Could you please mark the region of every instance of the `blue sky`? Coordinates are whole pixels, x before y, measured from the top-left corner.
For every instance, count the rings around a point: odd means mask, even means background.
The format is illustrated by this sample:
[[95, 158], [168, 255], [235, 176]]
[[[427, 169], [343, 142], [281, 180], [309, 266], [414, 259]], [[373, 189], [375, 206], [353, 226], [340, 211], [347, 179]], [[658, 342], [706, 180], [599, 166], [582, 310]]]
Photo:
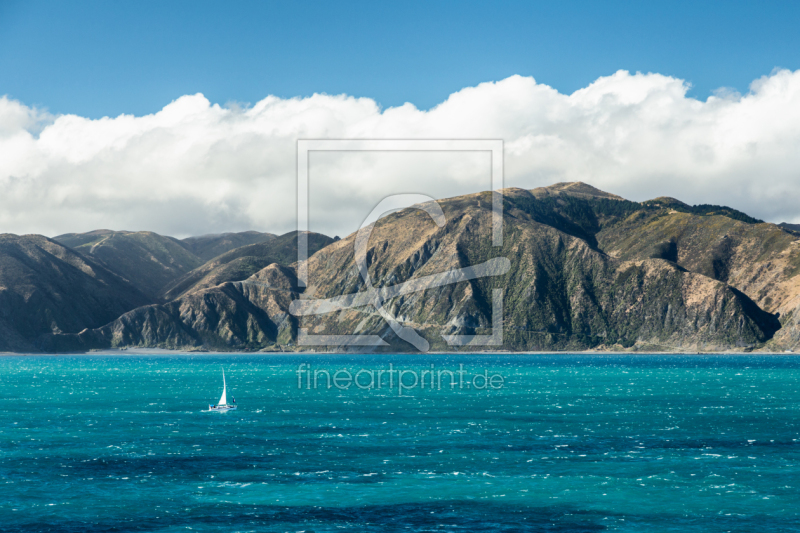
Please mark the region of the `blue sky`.
[[343, 93], [374, 98], [383, 108], [410, 102], [424, 110], [464, 87], [517, 74], [530, 76], [567, 94], [619, 69], [666, 74], [687, 80], [693, 87], [689, 95], [705, 100], [715, 88], [730, 87], [745, 93], [751, 81], [778, 68], [800, 69], [800, 2], [621, 2], [617, 1], [543, 2], [231, 2], [80, 2], [0, 1], [0, 94], [57, 113], [73, 113], [92, 118], [130, 113], [140, 115], [154, 112], [181, 95], [202, 92], [211, 102], [255, 103], [269, 94], [285, 97]]
[[[279, 233], [295, 228], [297, 138], [503, 139], [505, 186], [529, 189], [565, 181], [582, 181], [635, 201], [670, 195], [692, 204], [726, 204], [769, 222], [800, 222], [800, 2], [675, 1], [429, 2], [278, 2], [160, 1], [48, 2], [0, 0], [0, 232], [58, 234], [103, 228], [153, 231], [176, 236], [254, 229]], [[486, 189], [485, 164], [460, 159], [396, 161], [386, 155], [373, 160], [343, 156], [312, 165], [312, 229], [342, 236], [352, 232], [382, 197], [402, 190], [442, 198]]]

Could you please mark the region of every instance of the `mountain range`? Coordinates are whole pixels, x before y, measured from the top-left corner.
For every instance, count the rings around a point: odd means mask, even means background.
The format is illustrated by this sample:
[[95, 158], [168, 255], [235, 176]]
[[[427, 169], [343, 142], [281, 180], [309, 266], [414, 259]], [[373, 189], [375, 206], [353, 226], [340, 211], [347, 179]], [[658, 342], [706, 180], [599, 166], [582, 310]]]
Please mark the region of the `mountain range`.
[[[484, 192], [437, 201], [445, 217], [439, 225], [422, 209], [404, 209], [377, 220], [365, 247], [361, 271], [355, 255], [356, 233], [340, 240], [312, 232], [307, 235], [309, 251], [307, 287], [297, 281], [297, 231], [284, 235], [248, 232], [177, 239], [153, 233], [103, 230], [55, 237], [0, 235], [0, 351], [55, 352], [134, 347], [152, 347], [191, 350], [299, 350], [298, 334], [311, 335], [317, 350], [337, 349], [326, 336], [356, 334], [377, 340], [373, 346], [353, 346], [345, 349], [379, 351], [415, 351], [416, 338], [435, 351], [491, 350], [779, 351], [800, 349], [800, 231], [788, 224], [768, 224], [724, 205], [691, 205], [666, 197], [635, 203], [578, 181], [529, 190], [503, 189], [503, 246], [492, 246], [492, 192]], [[450, 346], [452, 336], [493, 336], [495, 345]], [[382, 311], [372, 304], [376, 294], [382, 295]], [[501, 296], [502, 317], [495, 313]], [[297, 314], [316, 309], [320, 314]]]

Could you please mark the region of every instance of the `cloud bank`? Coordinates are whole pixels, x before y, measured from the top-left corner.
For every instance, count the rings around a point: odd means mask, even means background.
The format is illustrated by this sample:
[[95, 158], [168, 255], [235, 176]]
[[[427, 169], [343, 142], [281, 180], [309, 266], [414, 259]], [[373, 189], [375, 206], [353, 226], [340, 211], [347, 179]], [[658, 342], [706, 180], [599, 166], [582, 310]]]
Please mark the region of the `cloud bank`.
[[[632, 74], [621, 70], [567, 96], [528, 77], [516, 76], [463, 89], [428, 112], [409, 105], [382, 110], [373, 99], [323, 95], [289, 99], [270, 96], [250, 107], [213, 105], [201, 94], [182, 96], [153, 115], [92, 119], [71, 115], [54, 116], [6, 97], [0, 98], [0, 232], [55, 234], [101, 228], [147, 230], [178, 236], [249, 229], [282, 232], [295, 228], [296, 140], [328, 138], [501, 139], [505, 141], [505, 186], [529, 188], [577, 179], [636, 201], [668, 195], [690, 203], [723, 203], [765, 220], [800, 222], [800, 72], [782, 70], [754, 81], [746, 96], [721, 90], [704, 102], [688, 97], [686, 81], [658, 74]], [[350, 154], [312, 154], [311, 181], [312, 230], [342, 235], [353, 231], [384, 194], [415, 192], [443, 197], [489, 189], [489, 162], [484, 154]]]

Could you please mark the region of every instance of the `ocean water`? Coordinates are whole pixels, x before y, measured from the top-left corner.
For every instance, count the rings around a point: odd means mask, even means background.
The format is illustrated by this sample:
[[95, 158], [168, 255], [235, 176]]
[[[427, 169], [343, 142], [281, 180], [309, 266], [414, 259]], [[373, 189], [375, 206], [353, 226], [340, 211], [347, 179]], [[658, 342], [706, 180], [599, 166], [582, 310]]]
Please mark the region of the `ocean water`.
[[[0, 532], [37, 531], [98, 532], [394, 531], [701, 532], [727, 531], [746, 532], [800, 531], [800, 358], [793, 356], [452, 355], [437, 356], [129, 355], [116, 356], [0, 357]], [[446, 372], [440, 388], [390, 388], [383, 373], [382, 388], [327, 388], [325, 374], [318, 374], [317, 389], [298, 368], [303, 362], [315, 370], [362, 372], [359, 385], [369, 384], [369, 370], [404, 369], [406, 385], [413, 383], [412, 370], [465, 370], [452, 388]], [[223, 414], [205, 411], [221, 394], [221, 366], [240, 409]], [[474, 375], [485, 372], [493, 380], [494, 389]]]

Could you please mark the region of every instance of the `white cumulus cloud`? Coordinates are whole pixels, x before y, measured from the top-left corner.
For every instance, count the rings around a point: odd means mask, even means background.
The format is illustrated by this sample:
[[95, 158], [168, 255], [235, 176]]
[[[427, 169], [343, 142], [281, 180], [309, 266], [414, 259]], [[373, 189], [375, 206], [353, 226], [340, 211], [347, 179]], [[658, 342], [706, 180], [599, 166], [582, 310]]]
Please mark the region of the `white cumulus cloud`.
[[[287, 99], [270, 96], [250, 107], [212, 105], [202, 94], [182, 96], [154, 114], [140, 117], [126, 115], [95, 120], [73, 115], [54, 116], [3, 96], [0, 100], [0, 232], [55, 234], [101, 228], [155, 231], [176, 236], [249, 229], [282, 232], [295, 228], [297, 139], [503, 139], [505, 143], [505, 186], [531, 188], [556, 182], [581, 180], [636, 201], [667, 195], [692, 203], [726, 204], [768, 221], [800, 221], [800, 72], [782, 70], [754, 81], [746, 95], [721, 89], [705, 101], [687, 97], [687, 82], [659, 74], [631, 74], [621, 70], [567, 96], [528, 77], [516, 76], [463, 89], [428, 112], [409, 104], [383, 110], [372, 99], [324, 95]], [[485, 153], [313, 154], [310, 164], [312, 229], [332, 234], [349, 234], [384, 195], [400, 192], [423, 193], [443, 197], [489, 189], [489, 161]]]

